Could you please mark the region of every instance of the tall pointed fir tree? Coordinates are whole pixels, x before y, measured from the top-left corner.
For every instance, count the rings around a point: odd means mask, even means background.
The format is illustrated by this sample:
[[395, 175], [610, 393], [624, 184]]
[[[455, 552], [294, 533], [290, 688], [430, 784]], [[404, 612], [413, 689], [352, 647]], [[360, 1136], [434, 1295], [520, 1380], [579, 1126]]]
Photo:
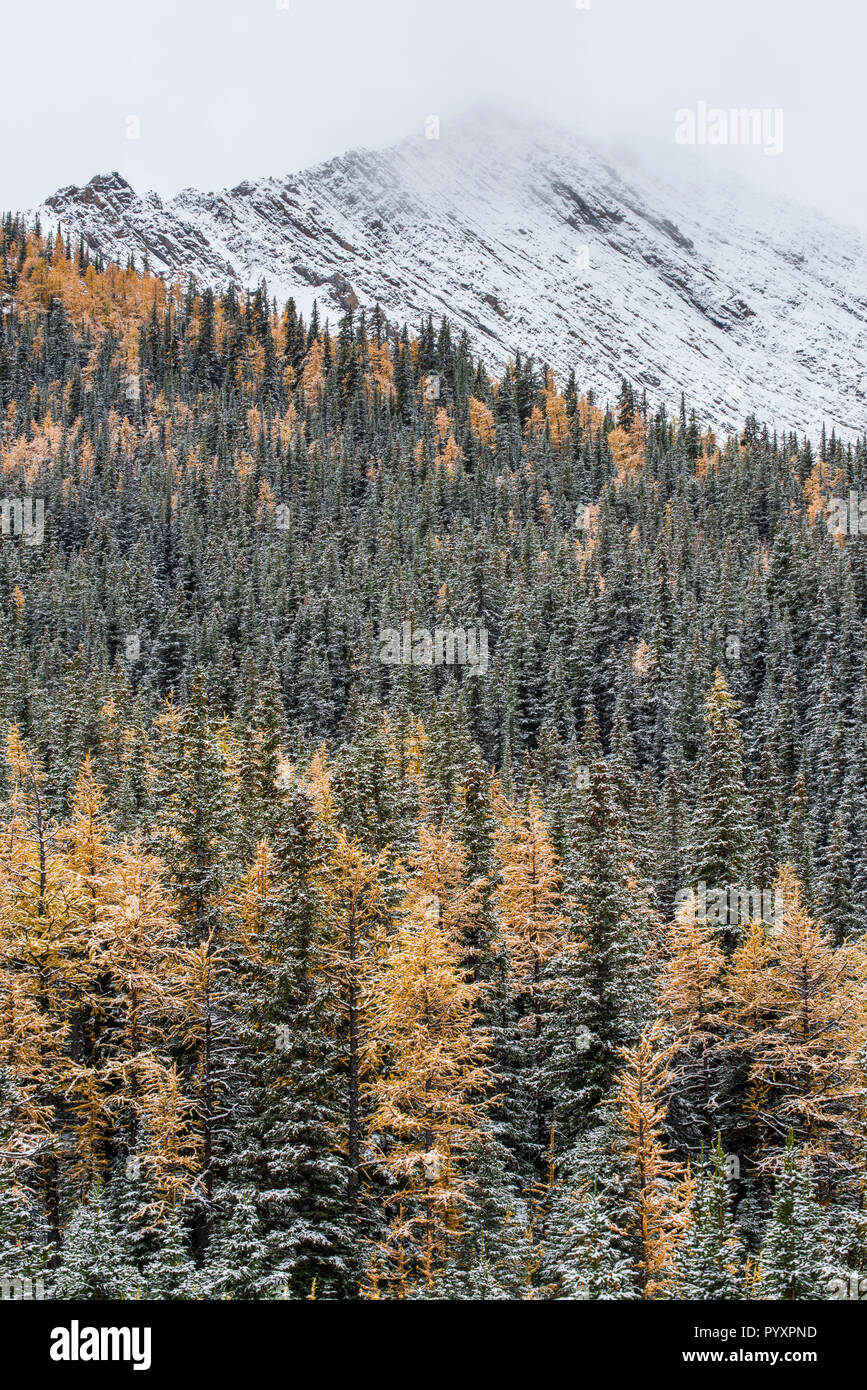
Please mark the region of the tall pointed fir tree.
[[226, 880], [224, 841], [228, 817], [228, 788], [226, 767], [210, 712], [203, 671], [198, 671], [193, 679], [187, 704], [179, 711], [171, 703], [162, 718], [163, 738], [158, 767], [157, 788], [162, 813], [157, 843], [166, 862], [188, 939], [193, 943], [206, 939], [211, 930], [221, 925], [219, 902]]
[[356, 1233], [346, 1205], [351, 1181], [346, 1149], [347, 1121], [346, 1079], [338, 1055], [335, 987], [330, 968], [333, 941], [325, 894], [326, 846], [309, 791], [298, 783], [287, 791], [287, 803], [275, 839], [275, 879], [268, 891], [262, 925], [250, 957], [241, 1028], [243, 1051], [240, 1082], [242, 1110], [230, 1166], [229, 1207], [234, 1189], [254, 1190], [274, 1292], [285, 1287], [293, 1297], [322, 1296], [344, 1296], [357, 1291], [360, 1274]]
[[[751, 832], [748, 797], [744, 777], [742, 736], [736, 718], [738, 706], [722, 673], [718, 669], [705, 701], [705, 732], [699, 796], [692, 823], [690, 850], [691, 885], [699, 891], [721, 892], [730, 887], [749, 886]], [[737, 924], [726, 923], [722, 933], [724, 942], [730, 947], [738, 938]]]
[[558, 1005], [550, 1020], [546, 1042], [546, 1089], [553, 1099], [559, 1151], [567, 1151], [597, 1104], [609, 1093], [622, 1049], [635, 1042], [651, 1008], [648, 958], [657, 926], [647, 887], [636, 869], [633, 851], [605, 759], [596, 759], [589, 771], [589, 787], [576, 789], [574, 810], [570, 820], [566, 879], [571, 916], [569, 940], [554, 965]]
[[798, 1150], [791, 1132], [787, 1140], [775, 1186], [772, 1211], [767, 1226], [761, 1251], [759, 1289], [763, 1298], [787, 1301], [810, 1301], [830, 1297], [830, 1283], [836, 1272], [829, 1260], [830, 1250], [821, 1208], [813, 1193], [810, 1161]]
[[732, 1223], [730, 1185], [721, 1141], [718, 1137], [709, 1154], [703, 1151], [697, 1164], [687, 1226], [678, 1244], [674, 1259], [673, 1298], [689, 1300], [737, 1300], [745, 1297], [744, 1274], [744, 1251]]

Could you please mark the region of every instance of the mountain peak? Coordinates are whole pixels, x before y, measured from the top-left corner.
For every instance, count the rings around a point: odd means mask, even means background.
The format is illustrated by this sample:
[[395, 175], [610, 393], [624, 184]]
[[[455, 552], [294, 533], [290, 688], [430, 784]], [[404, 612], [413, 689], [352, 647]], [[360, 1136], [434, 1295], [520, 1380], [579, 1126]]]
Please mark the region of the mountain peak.
[[108, 173], [94, 175], [82, 188], [74, 185], [63, 188], [46, 200], [45, 207], [53, 211], [63, 205], [71, 203], [101, 207], [108, 203], [122, 202], [128, 204], [134, 200], [136, 195], [131, 185], [116, 170]]

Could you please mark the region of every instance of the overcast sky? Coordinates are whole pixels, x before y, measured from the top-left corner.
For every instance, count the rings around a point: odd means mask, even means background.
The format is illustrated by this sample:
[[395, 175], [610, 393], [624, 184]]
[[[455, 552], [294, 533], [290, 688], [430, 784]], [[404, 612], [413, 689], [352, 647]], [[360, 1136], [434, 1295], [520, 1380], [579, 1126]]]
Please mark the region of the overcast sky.
[[[586, 11], [570, 0], [207, 0], [42, 0], [38, 7], [6, 5], [3, 23], [0, 207], [30, 208], [59, 186], [84, 182], [95, 173], [117, 168], [137, 189], [170, 194], [185, 186], [222, 187], [249, 177], [284, 174], [357, 145], [379, 146], [423, 130], [426, 116], [437, 114], [446, 138], [447, 123], [472, 107], [488, 105], [561, 122], [604, 144], [646, 147], [648, 163], [668, 158], [719, 160], [848, 222], [867, 228], [867, 174], [865, 170], [867, 12], [862, 0], [591, 0]], [[765, 156], [760, 148], [686, 149], [674, 145], [675, 112], [704, 100], [709, 106], [783, 108], [784, 146], [780, 157]], [[127, 139], [130, 116], [140, 122], [140, 139]]]

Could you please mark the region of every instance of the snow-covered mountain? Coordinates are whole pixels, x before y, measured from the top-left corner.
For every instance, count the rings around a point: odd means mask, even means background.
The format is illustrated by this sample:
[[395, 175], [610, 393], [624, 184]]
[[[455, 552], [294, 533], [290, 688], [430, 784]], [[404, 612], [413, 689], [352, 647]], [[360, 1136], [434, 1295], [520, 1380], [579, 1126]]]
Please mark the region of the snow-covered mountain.
[[187, 189], [170, 200], [138, 194], [117, 174], [97, 176], [85, 186], [62, 188], [39, 209], [43, 222], [58, 222], [111, 260], [147, 254], [151, 268], [169, 277], [193, 275], [199, 283], [254, 285], [265, 279], [271, 293], [334, 319], [348, 306], [381, 304], [390, 320], [415, 326], [426, 313], [448, 314], [495, 367], [520, 350], [550, 364], [561, 377], [574, 367], [581, 388], [611, 398], [624, 375], [647, 389], [649, 400], [677, 406], [682, 390], [708, 424], [731, 427], [750, 409], [778, 427], [818, 432], [823, 424], [850, 437], [867, 429], [867, 238], [822, 216], [717, 173], [697, 181], [699, 161], [693, 157], [677, 183], [659, 181], [629, 165], [628, 174], [570, 132], [486, 117], [443, 128], [437, 141], [420, 136], [380, 151], [355, 150], [298, 174], [249, 182], [214, 194]]

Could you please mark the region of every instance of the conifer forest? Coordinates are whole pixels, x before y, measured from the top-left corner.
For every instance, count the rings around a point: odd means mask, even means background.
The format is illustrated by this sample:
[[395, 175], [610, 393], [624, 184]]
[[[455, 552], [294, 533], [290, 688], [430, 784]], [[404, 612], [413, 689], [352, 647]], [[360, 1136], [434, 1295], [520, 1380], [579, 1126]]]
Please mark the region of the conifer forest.
[[380, 310], [303, 314], [267, 289], [212, 291], [104, 260], [81, 240], [11, 214], [0, 225], [0, 611], [0, 1276], [69, 1300], [827, 1300], [846, 1297], [867, 1256], [867, 548], [849, 510], [867, 493], [867, 438], [806, 437], [749, 414], [728, 438], [702, 427], [688, 397], [667, 411], [625, 378], [615, 400], [523, 354], [495, 371], [446, 317], [396, 328]]

